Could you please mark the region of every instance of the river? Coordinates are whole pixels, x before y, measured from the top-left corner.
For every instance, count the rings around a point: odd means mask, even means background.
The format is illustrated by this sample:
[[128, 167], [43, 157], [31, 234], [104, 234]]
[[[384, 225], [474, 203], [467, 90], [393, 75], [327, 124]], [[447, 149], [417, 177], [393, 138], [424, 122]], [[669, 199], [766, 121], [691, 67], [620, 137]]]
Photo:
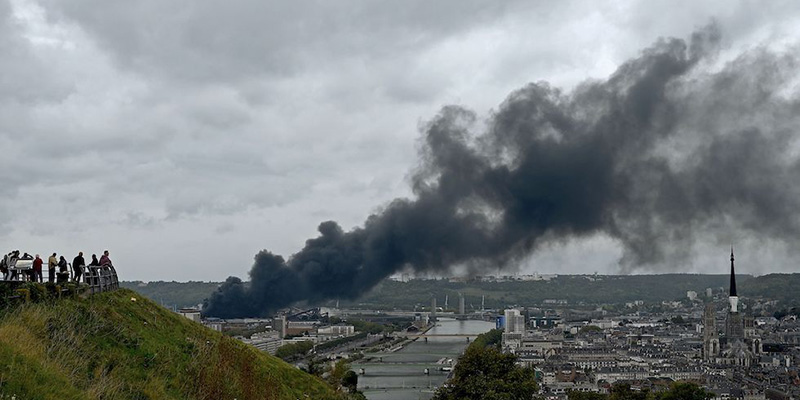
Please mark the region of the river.
[[[441, 385], [445, 380], [448, 372], [439, 370], [444, 366], [436, 362], [442, 359], [456, 359], [468, 344], [466, 337], [431, 337], [426, 341], [421, 338], [398, 351], [391, 353], [379, 353], [371, 355], [382, 358], [382, 362], [354, 363], [351, 368], [357, 372], [363, 367], [365, 374], [359, 376], [358, 386], [369, 400], [427, 400], [433, 396], [433, 389]], [[441, 317], [436, 326], [426, 333], [432, 335], [472, 335], [471, 340], [478, 334], [486, 332], [495, 327], [495, 323], [483, 321], [462, 321]], [[424, 375], [425, 367], [429, 369], [430, 375]]]

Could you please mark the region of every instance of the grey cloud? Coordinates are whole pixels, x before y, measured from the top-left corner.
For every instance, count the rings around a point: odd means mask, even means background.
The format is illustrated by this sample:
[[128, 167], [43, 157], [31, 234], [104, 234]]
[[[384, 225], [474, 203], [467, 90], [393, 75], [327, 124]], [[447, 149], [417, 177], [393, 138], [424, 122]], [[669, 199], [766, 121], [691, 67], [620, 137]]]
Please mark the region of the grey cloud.
[[139, 211], [132, 211], [127, 213], [121, 223], [130, 226], [134, 228], [152, 228], [156, 226], [159, 222], [158, 218], [151, 216]]
[[[492, 117], [485, 131], [478, 127], [476, 114], [459, 106], [447, 106], [424, 128], [420, 167], [412, 177], [414, 199], [399, 198], [368, 218], [363, 225], [346, 232], [334, 220], [320, 223], [318, 236], [307, 240], [303, 249], [287, 260], [266, 250], [256, 254], [248, 288], [233, 276], [208, 300], [206, 314], [223, 317], [265, 315], [298, 301], [317, 301], [338, 298], [356, 298], [386, 277], [408, 268], [420, 273], [449, 273], [455, 265], [477, 270], [516, 264], [544, 245], [602, 234], [617, 240], [624, 250], [618, 263], [624, 272], [646, 270], [663, 272], [692, 259], [695, 241], [731, 230], [764, 240], [796, 245], [800, 240], [800, 219], [793, 214], [800, 206], [800, 159], [792, 142], [798, 137], [800, 93], [780, 97], [778, 90], [797, 75], [795, 56], [763, 51], [749, 52], [727, 64], [721, 71], [707, 70], [721, 42], [716, 24], [693, 33], [689, 40], [663, 38], [620, 66], [607, 80], [586, 82], [570, 93], [543, 83], [530, 84], [510, 94]], [[663, 144], [689, 135], [695, 146], [680, 150], [686, 162], [674, 165], [658, 151]], [[720, 98], [737, 100], [734, 109], [711, 112]], [[704, 126], [693, 124], [703, 118]]]
[[[19, 23], [13, 14], [13, 10], [8, 2], [1, 2], [0, 7], [0, 51], [3, 55], [0, 59], [0, 104], [4, 109], [18, 105], [29, 105], [44, 102], [56, 102], [63, 99], [71, 93], [73, 89], [69, 84], [58, 79], [47, 71], [47, 65], [43, 64], [30, 47], [28, 40], [20, 33]], [[4, 111], [0, 111], [1, 116]], [[1, 124], [0, 129], [4, 129]]]
[[214, 232], [219, 235], [223, 235], [228, 234], [235, 232], [236, 228], [233, 224], [226, 223], [218, 226], [214, 229]]
[[388, 2], [352, 3], [347, 6], [323, 1], [296, 3], [239, 1], [222, 3], [164, 2], [113, 3], [87, 0], [75, 2], [46, 2], [52, 18], [68, 18], [93, 33], [102, 46], [110, 50], [124, 68], [132, 68], [146, 74], [162, 74], [174, 80], [214, 81], [262, 75], [293, 75], [320, 62], [324, 65], [339, 62], [342, 58], [365, 57], [368, 64], [371, 57], [393, 57], [423, 48], [443, 36], [456, 34], [520, 8], [515, 2], [489, 3], [470, 1], [433, 3], [420, 1], [399, 3]]
[[[413, 165], [417, 121], [430, 118], [441, 105], [453, 103], [486, 111], [511, 90], [529, 81], [547, 80], [567, 93], [587, 76], [603, 81], [613, 68], [659, 36], [683, 35], [716, 15], [730, 45], [775, 25], [777, 33], [789, 32], [793, 3], [769, 2], [756, 11], [749, 4], [645, 2], [618, 5], [593, 2], [371, 2], [362, 4], [250, 2], [130, 2], [30, 0], [0, 3], [0, 49], [11, 57], [0, 58], [0, 147], [15, 150], [0, 156], [0, 223], [13, 228], [0, 233], [21, 241], [62, 243], [107, 241], [121, 250], [134, 243], [163, 250], [157, 257], [179, 263], [171, 243], [194, 243], [201, 238], [218, 241], [218, 248], [234, 247], [240, 250], [230, 262], [232, 272], [245, 272], [252, 248], [268, 247], [290, 254], [316, 227], [315, 212], [340, 221], [346, 229], [360, 223], [369, 212], [386, 209], [393, 198], [412, 195], [402, 178]], [[698, 103], [688, 106], [726, 114], [732, 122], [754, 108], [680, 93], [692, 86], [671, 87], [666, 95]], [[684, 162], [707, 141], [683, 136], [653, 148], [671, 168]], [[722, 120], [709, 119], [676, 106], [674, 112], [695, 120], [683, 128], [728, 129]], [[185, 271], [185, 276], [221, 279], [223, 273], [212, 265]], [[154, 279], [166, 272], [143, 265], [131, 278]], [[214, 236], [214, 227], [232, 225], [235, 233]], [[46, 234], [72, 230], [72, 225], [83, 229], [71, 235]], [[196, 256], [198, 260], [214, 257], [203, 249]], [[778, 259], [775, 268], [787, 268]], [[485, 114], [476, 115], [480, 125]]]

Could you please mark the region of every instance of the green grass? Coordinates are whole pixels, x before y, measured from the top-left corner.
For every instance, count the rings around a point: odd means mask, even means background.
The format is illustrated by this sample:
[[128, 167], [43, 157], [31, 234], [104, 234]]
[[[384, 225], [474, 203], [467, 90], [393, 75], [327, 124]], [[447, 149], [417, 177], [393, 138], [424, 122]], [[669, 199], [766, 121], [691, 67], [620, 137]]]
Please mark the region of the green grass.
[[129, 290], [122, 290], [82, 298], [23, 304], [6, 311], [0, 319], [0, 394], [15, 395], [19, 399], [333, 399], [339, 397], [324, 382], [293, 367], [278, 359], [177, 315]]

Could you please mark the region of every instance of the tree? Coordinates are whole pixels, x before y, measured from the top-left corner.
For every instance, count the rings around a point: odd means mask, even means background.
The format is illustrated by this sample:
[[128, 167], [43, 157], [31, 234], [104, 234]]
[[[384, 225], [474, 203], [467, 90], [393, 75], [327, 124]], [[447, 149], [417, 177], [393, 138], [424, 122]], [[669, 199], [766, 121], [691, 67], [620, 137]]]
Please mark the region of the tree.
[[586, 325], [581, 328], [579, 332], [580, 333], [582, 334], [596, 332], [600, 332], [604, 331], [600, 327], [593, 325]]
[[530, 400], [538, 390], [538, 386], [535, 381], [533, 369], [520, 367], [515, 364], [516, 356], [509, 354], [505, 354], [492, 347], [469, 346], [464, 354], [459, 360], [454, 370], [454, 376], [448, 383], [437, 390], [434, 399], [439, 400]]
[[343, 387], [343, 381], [345, 376], [347, 372], [352, 372], [350, 369], [350, 365], [348, 361], [344, 359], [338, 361], [334, 364], [329, 372], [330, 374], [328, 379], [330, 384], [337, 389], [341, 384]]
[[499, 349], [502, 341], [502, 335], [503, 331], [499, 329], [493, 329], [485, 333], [478, 335], [471, 345], [472, 346], [487, 347], [491, 346]]
[[655, 400], [707, 400], [713, 398], [713, 394], [694, 384], [683, 382], [676, 382], [671, 385], [670, 390], [655, 395]]
[[351, 393], [355, 392], [357, 387], [358, 381], [358, 376], [356, 372], [351, 370], [346, 372], [342, 378], [341, 383], [343, 387], [344, 387]]
[[293, 343], [287, 344], [280, 347], [276, 350], [275, 356], [281, 358], [285, 360], [290, 360], [301, 356], [305, 354], [313, 348], [313, 342], [309, 341], [302, 341], [304, 342]]
[[571, 390], [567, 392], [568, 400], [607, 400], [608, 396], [604, 394], [597, 393], [591, 392], [587, 392], [573, 391]]
[[650, 392], [646, 390], [644, 391], [636, 391], [632, 390], [629, 384], [617, 383], [612, 386], [608, 399], [611, 400], [648, 400]]

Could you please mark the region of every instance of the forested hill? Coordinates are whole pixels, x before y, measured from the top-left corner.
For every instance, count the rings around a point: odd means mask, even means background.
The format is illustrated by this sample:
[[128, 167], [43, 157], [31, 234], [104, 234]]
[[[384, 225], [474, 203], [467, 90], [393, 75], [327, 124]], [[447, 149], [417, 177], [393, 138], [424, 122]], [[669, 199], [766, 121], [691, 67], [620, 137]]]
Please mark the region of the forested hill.
[[186, 282], [164, 281], [145, 282], [137, 281], [126, 281], [120, 283], [120, 286], [136, 291], [159, 304], [169, 308], [177, 307], [178, 308], [197, 306], [221, 285], [221, 282], [208, 282], [190, 281]]
[[124, 289], [83, 298], [51, 300], [12, 306], [0, 310], [0, 394], [4, 398], [31, 399], [235, 399], [295, 399], [300, 398], [333, 399], [340, 398], [322, 381], [276, 358], [173, 313], [129, 290]]
[[[707, 288], [717, 290], [727, 290], [729, 275], [666, 274], [657, 275], [561, 275], [547, 281], [475, 282], [451, 282], [447, 280], [425, 280], [417, 279], [406, 282], [386, 280], [357, 300], [351, 301], [340, 300], [340, 305], [390, 309], [396, 308], [411, 309], [417, 304], [429, 305], [431, 295], [435, 293], [441, 307], [447, 295], [451, 307], [457, 307], [458, 292], [466, 295], [467, 309], [480, 306], [481, 296], [486, 296], [486, 307], [500, 307], [512, 304], [524, 305], [538, 303], [548, 299], [593, 303], [621, 303], [640, 300], [652, 303], [686, 298], [686, 292], [692, 290], [702, 296]], [[157, 302], [169, 307], [180, 307], [197, 305], [210, 295], [221, 283], [213, 282], [122, 282], [123, 286], [133, 288]], [[800, 274], [771, 274], [753, 278], [749, 275], [737, 275], [739, 295], [745, 297], [766, 297], [786, 301], [795, 301], [795, 291], [800, 285]], [[332, 300], [328, 305], [336, 304]]]
[[[400, 307], [405, 308], [417, 303], [427, 305], [432, 294], [436, 294], [440, 307], [447, 295], [451, 309], [457, 305], [459, 292], [464, 296], [467, 310], [480, 307], [481, 298], [485, 296], [485, 307], [490, 308], [499, 308], [511, 305], [528, 305], [539, 304], [547, 300], [565, 300], [570, 304], [584, 302], [589, 304], [622, 303], [640, 300], [647, 302], [657, 302], [686, 298], [687, 291], [694, 290], [700, 295], [708, 288], [721, 291], [728, 283], [728, 275], [707, 275], [669, 274], [667, 275], [560, 275], [549, 280], [530, 281], [482, 282], [453, 282], [442, 280], [416, 280], [404, 283], [392, 281], [383, 282], [368, 294], [357, 301], [357, 303], [381, 305], [386, 308]], [[752, 276], [741, 276], [742, 288]]]

